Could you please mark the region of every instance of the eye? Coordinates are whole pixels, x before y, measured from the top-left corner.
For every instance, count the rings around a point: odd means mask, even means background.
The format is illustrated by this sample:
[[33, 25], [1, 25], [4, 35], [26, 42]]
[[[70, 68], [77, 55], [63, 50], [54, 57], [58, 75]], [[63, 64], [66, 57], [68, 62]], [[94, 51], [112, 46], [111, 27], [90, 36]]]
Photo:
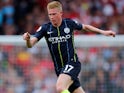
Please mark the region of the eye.
[[56, 15], [56, 13], [53, 13], [53, 15]]
[[49, 16], [54, 15], [56, 15], [56, 13], [53, 13], [49, 14]]

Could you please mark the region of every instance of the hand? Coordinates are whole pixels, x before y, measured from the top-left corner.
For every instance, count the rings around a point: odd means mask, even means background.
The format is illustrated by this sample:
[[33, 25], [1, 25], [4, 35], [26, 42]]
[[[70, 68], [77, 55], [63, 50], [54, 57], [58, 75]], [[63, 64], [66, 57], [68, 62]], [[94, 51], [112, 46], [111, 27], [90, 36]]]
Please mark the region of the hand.
[[103, 31], [103, 35], [107, 36], [111, 36], [115, 37], [116, 33], [110, 30], [105, 30], [107, 31]]
[[23, 34], [23, 39], [26, 40], [30, 40], [30, 34], [27, 32]]

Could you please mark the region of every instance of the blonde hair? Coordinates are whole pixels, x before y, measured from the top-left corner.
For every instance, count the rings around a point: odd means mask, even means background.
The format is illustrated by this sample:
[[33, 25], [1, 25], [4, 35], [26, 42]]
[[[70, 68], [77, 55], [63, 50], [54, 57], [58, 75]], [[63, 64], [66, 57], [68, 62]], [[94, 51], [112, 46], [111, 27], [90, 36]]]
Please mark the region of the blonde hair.
[[47, 10], [57, 8], [61, 11], [63, 11], [62, 8], [62, 4], [60, 2], [56, 1], [51, 1], [53, 2], [48, 3], [47, 8]]

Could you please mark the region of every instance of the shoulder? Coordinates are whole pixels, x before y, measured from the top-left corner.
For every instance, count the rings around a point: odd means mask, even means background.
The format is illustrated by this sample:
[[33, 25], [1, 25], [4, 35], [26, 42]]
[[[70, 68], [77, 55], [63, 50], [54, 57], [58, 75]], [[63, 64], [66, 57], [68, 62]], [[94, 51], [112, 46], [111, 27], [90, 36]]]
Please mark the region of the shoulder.
[[42, 27], [48, 28], [51, 24], [51, 22], [50, 22], [43, 24]]
[[36, 30], [40, 30], [43, 29], [41, 30], [46, 30], [50, 27], [51, 23], [50, 22], [48, 23], [43, 24]]
[[72, 22], [73, 20], [69, 18], [64, 18], [66, 19], [62, 19], [67, 22]]
[[78, 21], [73, 19], [67, 18], [64, 19], [64, 20], [69, 23], [74, 24], [74, 23], [78, 23]]
[[69, 18], [64, 18], [66, 19], [63, 19], [67, 24], [73, 26], [74, 22], [75, 24], [74, 20], [73, 20]]

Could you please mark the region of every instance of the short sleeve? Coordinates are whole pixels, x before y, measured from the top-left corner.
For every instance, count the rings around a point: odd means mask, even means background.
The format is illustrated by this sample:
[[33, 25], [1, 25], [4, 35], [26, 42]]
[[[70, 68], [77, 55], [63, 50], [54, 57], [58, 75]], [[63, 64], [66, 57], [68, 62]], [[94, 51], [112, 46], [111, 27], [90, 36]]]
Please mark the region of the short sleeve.
[[44, 35], [45, 37], [46, 30], [47, 32], [46, 25], [43, 25], [41, 26], [37, 29], [35, 35], [34, 33], [34, 37], [38, 38], [39, 41]]

